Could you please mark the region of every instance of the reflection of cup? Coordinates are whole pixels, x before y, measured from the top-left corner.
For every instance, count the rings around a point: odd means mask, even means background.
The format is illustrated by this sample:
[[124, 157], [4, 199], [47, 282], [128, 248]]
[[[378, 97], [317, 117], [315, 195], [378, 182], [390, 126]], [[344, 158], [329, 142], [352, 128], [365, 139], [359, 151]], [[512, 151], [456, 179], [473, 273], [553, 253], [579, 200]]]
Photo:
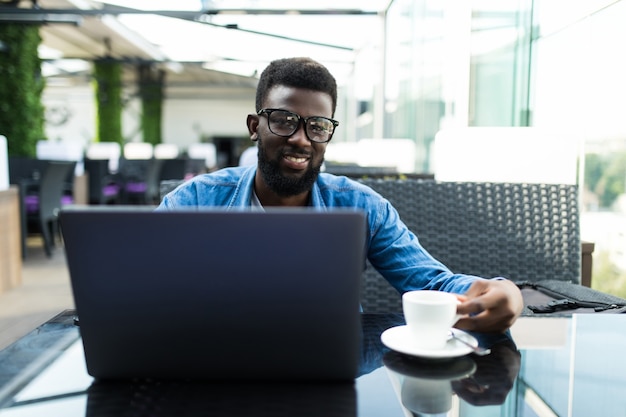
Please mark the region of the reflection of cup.
[[445, 416], [452, 407], [453, 385], [455, 380], [469, 377], [476, 371], [476, 365], [472, 358], [467, 356], [440, 361], [431, 361], [416, 359], [389, 350], [383, 357], [383, 363], [388, 370], [388, 374], [404, 408], [415, 416], [427, 415], [431, 416], [438, 415]]
[[452, 388], [450, 380], [440, 380], [412, 377], [406, 377], [403, 382], [401, 389], [401, 401], [404, 407], [415, 413], [422, 414], [435, 414], [444, 413], [450, 410], [452, 406]]
[[430, 350], [435, 350], [444, 348], [448, 339], [450, 329], [460, 317], [455, 311], [459, 302], [456, 296], [453, 294], [440, 291], [426, 290], [418, 290], [404, 293], [402, 299], [404, 316], [411, 336], [411, 342], [417, 347]]

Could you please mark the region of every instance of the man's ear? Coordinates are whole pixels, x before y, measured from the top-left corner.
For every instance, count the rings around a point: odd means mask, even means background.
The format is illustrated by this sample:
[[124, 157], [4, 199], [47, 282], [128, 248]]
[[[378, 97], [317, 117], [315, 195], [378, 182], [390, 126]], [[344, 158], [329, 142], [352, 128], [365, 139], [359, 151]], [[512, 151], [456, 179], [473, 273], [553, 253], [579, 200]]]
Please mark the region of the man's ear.
[[247, 121], [246, 122], [250, 136], [250, 139], [255, 142], [258, 140], [258, 136], [257, 131], [259, 122], [259, 118], [258, 115], [253, 114], [249, 114], [247, 117]]

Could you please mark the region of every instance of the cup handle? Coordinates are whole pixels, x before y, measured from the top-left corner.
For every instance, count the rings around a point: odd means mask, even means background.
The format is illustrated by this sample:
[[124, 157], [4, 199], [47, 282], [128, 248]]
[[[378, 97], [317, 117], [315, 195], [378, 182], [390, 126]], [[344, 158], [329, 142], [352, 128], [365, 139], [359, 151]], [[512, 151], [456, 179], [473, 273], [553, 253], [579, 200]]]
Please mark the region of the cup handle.
[[[469, 316], [466, 314], [460, 314], [456, 313], [454, 319], [454, 324], [456, 324], [460, 319]], [[457, 303], [457, 304], [461, 304], [461, 300], [456, 299]]]

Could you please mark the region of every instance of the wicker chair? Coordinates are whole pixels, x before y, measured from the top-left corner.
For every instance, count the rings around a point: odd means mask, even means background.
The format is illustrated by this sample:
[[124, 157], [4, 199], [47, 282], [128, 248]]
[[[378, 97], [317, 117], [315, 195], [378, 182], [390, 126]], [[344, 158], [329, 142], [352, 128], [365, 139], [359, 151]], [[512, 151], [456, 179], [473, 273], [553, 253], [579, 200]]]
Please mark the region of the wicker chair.
[[[488, 277], [503, 276], [515, 281], [537, 281], [549, 279], [579, 284], [581, 272], [581, 250], [577, 185], [499, 183], [445, 182], [412, 180], [387, 180], [365, 179], [360, 181], [377, 191], [392, 203], [409, 229], [417, 234], [423, 246], [434, 256], [455, 272]], [[362, 304], [366, 312], [401, 311], [401, 301], [398, 293], [368, 264], [364, 276]]]

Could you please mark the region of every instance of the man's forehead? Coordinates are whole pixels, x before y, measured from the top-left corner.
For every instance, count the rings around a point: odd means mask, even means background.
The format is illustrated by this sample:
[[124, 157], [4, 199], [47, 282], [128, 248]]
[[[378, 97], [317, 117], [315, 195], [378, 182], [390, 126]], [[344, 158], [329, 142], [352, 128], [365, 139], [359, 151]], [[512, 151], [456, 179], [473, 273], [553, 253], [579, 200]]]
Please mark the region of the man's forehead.
[[284, 85], [274, 85], [268, 92], [264, 100], [263, 107], [282, 108], [289, 110], [293, 108], [305, 108], [328, 114], [332, 114], [332, 98], [328, 93], [305, 88], [296, 87], [292, 87]]

